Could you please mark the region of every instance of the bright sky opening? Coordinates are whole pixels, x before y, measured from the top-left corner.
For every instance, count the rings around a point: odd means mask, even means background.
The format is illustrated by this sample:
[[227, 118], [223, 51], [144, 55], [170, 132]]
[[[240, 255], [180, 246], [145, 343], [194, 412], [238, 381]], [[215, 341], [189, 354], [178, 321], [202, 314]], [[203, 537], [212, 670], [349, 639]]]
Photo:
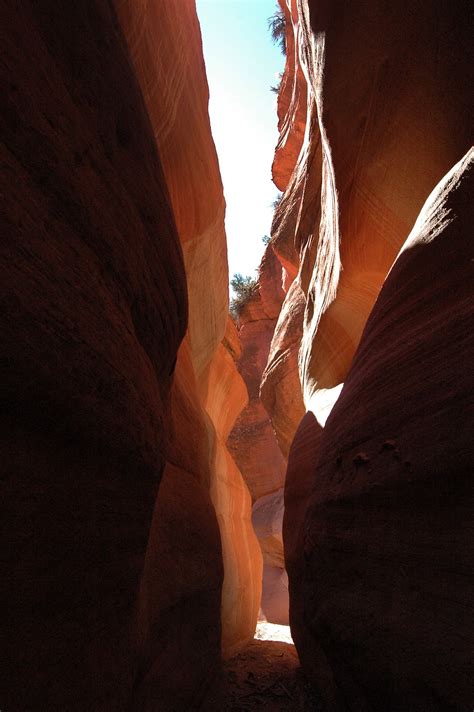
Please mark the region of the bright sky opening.
[[237, 272], [254, 277], [264, 249], [262, 237], [269, 234], [273, 210], [272, 203], [279, 194], [271, 179], [271, 167], [277, 136], [276, 94], [270, 91], [270, 86], [278, 84], [279, 74], [284, 69], [284, 57], [278, 47], [272, 43], [267, 20], [276, 10], [276, 0], [196, 0], [203, 38], [203, 47], [210, 92], [210, 115], [212, 131], [217, 150], [227, 206], [226, 225], [230, 277]]

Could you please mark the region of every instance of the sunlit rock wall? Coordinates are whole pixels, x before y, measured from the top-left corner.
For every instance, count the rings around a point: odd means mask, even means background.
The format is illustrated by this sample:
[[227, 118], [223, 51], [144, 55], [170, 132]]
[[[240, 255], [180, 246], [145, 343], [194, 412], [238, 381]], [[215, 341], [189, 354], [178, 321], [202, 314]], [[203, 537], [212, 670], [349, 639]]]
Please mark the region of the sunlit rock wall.
[[281, 488], [284, 482], [286, 462], [278, 446], [270, 420], [260, 398], [260, 385], [262, 374], [268, 359], [270, 345], [284, 295], [281, 284], [282, 274], [281, 266], [272, 249], [268, 247], [260, 265], [257, 286], [250, 298], [244, 303], [238, 321], [238, 334], [241, 345], [241, 352], [238, 356], [237, 366], [249, 392], [249, 403], [237, 419], [229, 437], [228, 446], [245, 479], [254, 501]]
[[[117, 10], [146, 103], [160, 153], [183, 251], [188, 287], [189, 312], [188, 331], [177, 361], [175, 387], [175, 399], [182, 404], [174, 420], [171, 462], [187, 473], [195, 473], [206, 494], [210, 492], [220, 528], [224, 563], [224, 582], [222, 598], [222, 644], [224, 654], [229, 654], [253, 636], [260, 595], [262, 563], [258, 546], [250, 521], [250, 497], [244, 482], [225, 445], [227, 437], [235, 419], [247, 402], [246, 388], [223, 341], [228, 330], [233, 328], [228, 316], [228, 273], [224, 218], [225, 204], [215, 149], [210, 130], [208, 111], [208, 89], [202, 52], [202, 44], [194, 2], [169, 2], [152, 0], [138, 5], [134, 2], [117, 3]], [[188, 626], [191, 635], [196, 620], [191, 614], [182, 626]], [[168, 537], [172, 546], [175, 534], [169, 529], [156, 535]], [[210, 582], [215, 566], [211, 557], [207, 563]], [[193, 646], [187, 653], [193, 656], [199, 655], [199, 649]], [[192, 410], [187, 402], [190, 398], [195, 402]], [[188, 566], [185, 557], [181, 566]], [[177, 647], [176, 656], [183, 655]], [[182, 593], [177, 589], [177, 601]]]
[[[237, 419], [228, 439], [228, 446], [248, 486], [254, 502], [252, 519], [263, 555], [264, 568], [260, 616], [274, 623], [288, 624], [288, 588], [286, 574], [284, 570], [282, 532], [283, 499], [282, 494], [286, 468], [286, 460], [280, 448], [267, 412], [260, 397], [260, 381], [268, 358], [270, 345], [284, 294], [282, 287], [282, 268], [271, 247], [267, 247], [260, 265], [257, 284], [250, 298], [243, 304], [238, 320], [238, 334], [242, 349], [237, 356], [237, 366], [248, 389], [249, 403]], [[267, 536], [269, 530], [272, 534]]]
[[227, 317], [227, 269], [222, 188], [207, 112], [208, 92], [194, 2], [116, 3], [116, 16], [110, 3], [94, 0], [65, 7], [43, 0], [33, 5], [19, 3], [4, 8], [1, 27], [5, 60], [1, 71], [6, 100], [2, 106], [4, 219], [2, 238], [2, 383], [5, 387], [2, 517], [6, 532], [7, 567], [2, 573], [3, 656], [1, 705], [7, 709], [136, 710], [188, 709], [197, 703], [218, 667], [222, 649], [226, 655], [253, 635], [260, 597], [262, 558], [250, 521], [251, 497], [224, 443], [235, 419], [248, 400], [245, 387], [226, 345], [237, 340]]
[[[281, 3], [287, 18], [287, 61], [279, 101], [280, 138], [273, 168], [275, 183], [285, 191], [275, 214], [271, 244], [283, 267], [286, 296], [277, 324], [260, 392], [285, 453], [291, 448], [285, 499], [285, 551], [289, 577], [293, 634], [304, 665], [323, 688], [330, 709], [390, 710], [463, 709], [471, 692], [465, 656], [469, 639], [457, 614], [472, 596], [467, 581], [460, 583], [465, 562], [458, 549], [465, 553], [468, 539], [465, 500], [470, 450], [453, 414], [458, 404], [472, 431], [472, 387], [460, 365], [473, 357], [466, 324], [472, 313], [472, 282], [463, 289], [465, 274], [472, 231], [468, 197], [448, 208], [458, 225], [448, 228], [440, 242], [460, 245], [451, 254], [452, 267], [444, 282], [427, 276], [439, 274], [433, 250], [420, 250], [409, 271], [394, 266], [377, 305], [377, 338], [360, 345], [371, 376], [362, 387], [342, 388], [347, 377], [359, 384], [365, 369], [362, 356], [353, 359], [377, 296], [428, 195], [473, 144], [472, 10], [467, 2], [437, 5], [423, 0], [402, 7], [402, 3], [290, 0]], [[285, 346], [294, 384], [282, 394], [277, 368]], [[445, 342], [438, 341], [437, 311], [444, 313]], [[405, 457], [396, 440], [400, 432], [412, 448]], [[290, 407], [289, 394], [300, 393], [304, 406]], [[369, 471], [370, 494], [356, 495]], [[448, 495], [444, 481], [455, 481], [459, 494]], [[440, 546], [440, 572], [429, 551]], [[433, 459], [424, 458], [430, 437], [433, 441]], [[370, 544], [366, 516], [377, 532]], [[412, 399], [415, 412], [401, 415]], [[379, 458], [391, 457], [386, 473]], [[471, 192], [467, 178], [459, 195]], [[443, 544], [438, 544], [438, 521], [443, 531]], [[377, 506], [386, 514], [375, 524]], [[390, 477], [389, 495], [385, 491], [384, 474]], [[424, 558], [419, 575], [413, 562]], [[382, 451], [373, 466], [374, 447]], [[416, 468], [411, 451], [420, 451]], [[445, 593], [442, 613], [438, 589]], [[362, 548], [373, 563], [363, 563]], [[419, 278], [420, 299], [413, 291]], [[442, 375], [454, 369], [456, 379]], [[383, 300], [390, 293], [390, 309]], [[303, 412], [307, 412], [293, 440]], [[419, 385], [411, 387], [417, 373]], [[460, 448], [455, 459], [450, 450]]]

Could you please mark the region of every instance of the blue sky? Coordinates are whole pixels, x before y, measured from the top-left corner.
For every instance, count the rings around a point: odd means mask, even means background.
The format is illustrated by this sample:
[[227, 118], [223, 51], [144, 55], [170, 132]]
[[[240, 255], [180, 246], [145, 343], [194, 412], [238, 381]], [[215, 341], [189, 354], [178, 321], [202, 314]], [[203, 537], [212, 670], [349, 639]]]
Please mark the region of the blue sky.
[[271, 180], [271, 165], [277, 137], [276, 95], [270, 91], [270, 86], [278, 82], [278, 73], [283, 71], [284, 58], [277, 46], [272, 43], [266, 22], [276, 9], [276, 0], [196, 0], [203, 38], [203, 46], [210, 92], [210, 112], [212, 131], [218, 154], [227, 207], [226, 222], [230, 276], [237, 272], [254, 276], [264, 249], [261, 237], [269, 233], [273, 209], [271, 205], [278, 192]]

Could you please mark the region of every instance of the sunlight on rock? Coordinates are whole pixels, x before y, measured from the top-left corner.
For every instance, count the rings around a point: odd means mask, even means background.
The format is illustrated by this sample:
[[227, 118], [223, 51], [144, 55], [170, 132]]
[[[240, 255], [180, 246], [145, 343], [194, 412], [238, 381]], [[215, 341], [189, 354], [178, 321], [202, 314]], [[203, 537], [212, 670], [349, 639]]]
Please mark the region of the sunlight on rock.
[[289, 626], [273, 624], [266, 621], [259, 621], [257, 624], [256, 630], [254, 638], [259, 640], [278, 641], [294, 645]]

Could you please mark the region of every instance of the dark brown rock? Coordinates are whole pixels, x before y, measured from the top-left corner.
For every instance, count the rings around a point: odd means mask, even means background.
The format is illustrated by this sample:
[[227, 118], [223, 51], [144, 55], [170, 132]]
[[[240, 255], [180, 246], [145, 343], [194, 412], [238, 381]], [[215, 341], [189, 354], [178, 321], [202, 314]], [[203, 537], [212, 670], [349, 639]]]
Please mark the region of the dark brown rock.
[[139, 665], [135, 682], [131, 708], [139, 712], [170, 709], [183, 710], [197, 707], [220, 666], [221, 631], [218, 624], [223, 572], [222, 556], [218, 526], [208, 490], [187, 472], [172, 465], [166, 465], [155, 509], [140, 589], [138, 610], [139, 652]]
[[186, 325], [186, 285], [181, 252], [162, 169], [141, 94], [131, 68], [126, 47], [110, 4], [99, 0], [62, 6], [45, 0], [37, 3], [8, 3], [3, 7], [1, 25], [3, 98], [1, 120], [3, 142], [1, 255], [2, 333], [2, 510], [4, 565], [1, 576], [2, 646], [2, 708], [14, 711], [27, 709], [116, 710], [128, 705], [136, 665], [135, 601], [142, 570], [155, 498], [165, 459], [166, 432], [164, 423], [176, 353]]
[[[295, 594], [295, 641], [301, 645], [302, 658], [326, 692], [329, 709], [385, 710], [396, 712], [408, 709], [421, 712], [468, 709], [474, 694], [471, 652], [474, 635], [465, 615], [474, 597], [472, 581], [467, 575], [472, 555], [472, 434], [474, 423], [474, 383], [470, 364], [474, 353], [473, 246], [472, 242], [474, 153], [472, 149], [433, 191], [387, 279], [368, 322], [341, 395], [328, 420], [316, 452], [308, 448], [306, 460], [296, 439], [288, 486], [287, 517], [298, 466], [306, 484], [312, 472], [311, 494], [293, 570], [289, 562], [290, 583]], [[294, 557], [295, 543], [289, 518], [287, 551]], [[328, 683], [327, 670], [332, 674], [334, 685]], [[313, 665], [319, 655], [325, 664]]]

